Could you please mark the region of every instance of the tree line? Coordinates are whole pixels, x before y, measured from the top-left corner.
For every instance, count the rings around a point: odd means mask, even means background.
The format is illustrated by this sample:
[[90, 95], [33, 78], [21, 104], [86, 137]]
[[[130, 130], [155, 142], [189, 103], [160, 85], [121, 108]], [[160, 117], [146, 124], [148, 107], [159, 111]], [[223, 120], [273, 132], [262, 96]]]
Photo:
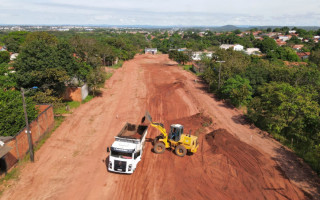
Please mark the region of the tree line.
[[[0, 110], [1, 114], [0, 125], [0, 135], [8, 136], [16, 134], [25, 124], [23, 116], [22, 104], [20, 88], [26, 88], [27, 104], [29, 119], [30, 122], [39, 114], [34, 105], [38, 104], [49, 103], [55, 106], [61, 106], [62, 97], [67, 85], [80, 86], [85, 83], [87, 83], [95, 95], [99, 87], [103, 86], [106, 76], [104, 66], [114, 64], [116, 61], [132, 59], [136, 53], [146, 46], [146, 41], [144, 35], [138, 34], [117, 34], [105, 32], [83, 33], [68, 32], [64, 33], [34, 32], [24, 32], [18, 31], [0, 35], [0, 42], [6, 46], [8, 51], [4, 51], [0, 55]], [[10, 62], [10, 53], [20, 53], [15, 61]]]
[[[306, 160], [314, 170], [320, 173], [320, 95], [320, 74], [319, 67], [313, 63], [308, 66], [304, 65], [287, 67], [281, 60], [268, 60], [253, 56], [248, 56], [242, 53], [231, 50], [218, 50], [206, 69], [202, 76], [209, 86], [210, 92], [214, 92], [219, 97], [228, 101], [233, 105], [237, 107], [243, 106], [247, 111], [246, 116], [249, 121], [264, 130], [270, 133], [277, 139], [283, 143], [294, 149], [297, 154]], [[221, 64], [216, 61], [226, 61]]]

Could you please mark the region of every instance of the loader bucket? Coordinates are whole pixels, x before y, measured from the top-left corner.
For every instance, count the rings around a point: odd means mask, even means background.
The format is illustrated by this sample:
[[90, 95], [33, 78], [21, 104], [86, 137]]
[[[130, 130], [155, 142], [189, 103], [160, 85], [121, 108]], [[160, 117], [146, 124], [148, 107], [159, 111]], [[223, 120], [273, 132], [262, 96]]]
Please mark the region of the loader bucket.
[[141, 123], [144, 123], [146, 119], [151, 123], [152, 123], [152, 117], [151, 117], [149, 112], [147, 111], [146, 110], [145, 116], [142, 118]]

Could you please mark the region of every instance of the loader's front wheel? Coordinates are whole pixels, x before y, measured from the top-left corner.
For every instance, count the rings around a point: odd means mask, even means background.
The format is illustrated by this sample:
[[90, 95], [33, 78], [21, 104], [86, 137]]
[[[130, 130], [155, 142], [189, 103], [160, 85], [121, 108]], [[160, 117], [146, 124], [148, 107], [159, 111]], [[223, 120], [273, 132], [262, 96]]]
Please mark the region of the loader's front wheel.
[[158, 143], [155, 143], [154, 148], [154, 152], [158, 154], [164, 153], [165, 149], [165, 147], [164, 143], [160, 142], [156, 142]]
[[178, 145], [175, 149], [176, 156], [177, 155], [181, 157], [184, 157], [185, 156], [187, 152], [186, 148], [182, 145]]

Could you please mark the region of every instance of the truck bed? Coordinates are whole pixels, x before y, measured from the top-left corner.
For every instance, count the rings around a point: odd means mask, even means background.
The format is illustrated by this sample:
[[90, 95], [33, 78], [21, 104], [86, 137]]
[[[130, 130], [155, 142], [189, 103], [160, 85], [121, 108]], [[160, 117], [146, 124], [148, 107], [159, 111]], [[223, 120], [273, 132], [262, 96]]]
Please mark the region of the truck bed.
[[148, 126], [132, 124], [130, 123], [126, 123], [126, 124], [117, 136], [117, 137], [124, 138], [133, 139], [137, 139], [141, 140], [144, 135], [145, 134], [148, 127]]

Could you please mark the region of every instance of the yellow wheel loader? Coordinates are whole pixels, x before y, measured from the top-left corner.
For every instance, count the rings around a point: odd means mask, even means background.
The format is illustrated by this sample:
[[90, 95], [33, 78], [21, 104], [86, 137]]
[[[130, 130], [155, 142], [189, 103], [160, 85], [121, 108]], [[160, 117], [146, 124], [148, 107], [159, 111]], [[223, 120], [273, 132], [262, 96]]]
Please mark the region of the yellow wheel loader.
[[191, 131], [189, 134], [183, 134], [183, 125], [179, 124], [172, 124], [170, 127], [170, 131], [168, 135], [167, 132], [162, 123], [153, 122], [151, 117], [148, 111], [146, 111], [146, 113], [142, 120], [142, 124], [146, 119], [151, 122], [150, 123], [151, 126], [156, 128], [162, 133], [156, 137], [153, 142], [154, 148], [154, 152], [159, 154], [164, 153], [165, 149], [169, 149], [169, 148], [175, 151], [176, 155], [183, 157], [188, 153], [196, 153], [199, 146], [198, 137], [196, 136], [191, 135]]

